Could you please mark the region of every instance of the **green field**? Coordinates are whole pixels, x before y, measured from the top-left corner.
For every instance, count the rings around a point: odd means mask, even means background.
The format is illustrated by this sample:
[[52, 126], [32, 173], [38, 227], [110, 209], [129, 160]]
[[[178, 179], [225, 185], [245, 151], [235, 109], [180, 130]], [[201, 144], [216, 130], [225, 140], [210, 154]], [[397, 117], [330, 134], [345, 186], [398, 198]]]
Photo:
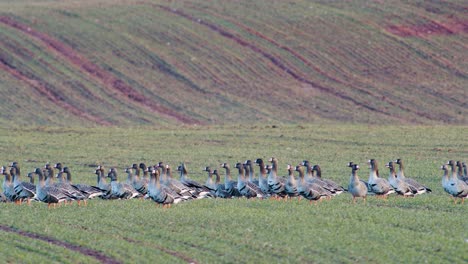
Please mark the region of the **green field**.
[[162, 1], [106, 0], [20, 1], [0, 0], [0, 87], [3, 98], [9, 104], [0, 104], [0, 124], [7, 125], [13, 120], [20, 125], [105, 125], [218, 124], [274, 122], [286, 123], [335, 122], [385, 124], [468, 124], [467, 90], [468, 84], [468, 67], [466, 1], [310, 1], [300, 0], [220, 1], [192, 0]]
[[0, 159], [4, 165], [12, 161], [19, 161], [25, 173], [48, 162], [61, 162], [72, 169], [74, 182], [95, 184], [94, 167], [98, 164], [117, 167], [121, 173], [120, 179], [124, 178], [123, 168], [138, 161], [153, 164], [161, 160], [174, 166], [183, 161], [188, 164], [190, 177], [201, 182], [207, 178], [201, 169], [205, 166], [216, 166], [222, 162], [233, 163], [247, 159], [278, 157], [281, 175], [286, 175], [286, 163], [296, 164], [305, 159], [322, 166], [323, 176], [347, 186], [350, 172], [346, 165], [351, 160], [363, 166], [359, 174], [365, 180], [369, 173], [365, 162], [372, 157], [381, 162], [381, 176], [386, 177], [388, 172], [382, 165], [392, 159], [403, 158], [407, 164], [405, 173], [432, 188], [433, 193], [412, 198], [390, 197], [387, 202], [369, 196], [366, 206], [362, 202], [352, 206], [350, 194], [346, 193], [314, 206], [303, 200], [285, 201], [236, 199], [232, 200], [210, 199], [191, 201], [164, 209], [147, 200], [123, 200], [119, 201], [91, 200], [87, 207], [67, 206], [51, 209], [41, 202], [28, 205], [0, 204], [0, 227], [12, 227], [16, 232], [1, 230], [0, 259], [7, 263], [27, 262], [85, 263], [98, 262], [94, 257], [35, 238], [25, 237], [23, 232], [28, 232], [97, 251], [115, 261], [127, 263], [144, 262], [195, 263], [327, 263], [332, 262], [405, 263], [462, 263], [468, 261], [467, 245], [468, 231], [466, 204], [456, 206], [442, 189], [440, 165], [450, 159], [467, 161], [468, 143], [465, 126], [380, 126], [358, 125], [238, 125], [205, 127], [191, 126], [157, 128], [143, 127], [113, 128], [67, 128], [33, 127], [17, 129], [0, 129]]

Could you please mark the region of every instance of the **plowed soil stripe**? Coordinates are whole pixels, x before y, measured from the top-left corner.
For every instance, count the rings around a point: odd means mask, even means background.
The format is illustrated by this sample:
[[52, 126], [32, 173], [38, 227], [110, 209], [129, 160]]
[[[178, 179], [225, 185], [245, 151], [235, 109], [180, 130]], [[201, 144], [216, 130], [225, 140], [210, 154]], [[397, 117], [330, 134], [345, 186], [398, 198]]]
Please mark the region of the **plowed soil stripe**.
[[101, 125], [109, 125], [112, 124], [98, 117], [90, 115], [86, 112], [79, 109], [63, 100], [60, 95], [50, 89], [44, 84], [39, 81], [30, 78], [25, 75], [10, 65], [6, 62], [0, 57], [0, 69], [1, 69], [15, 77], [15, 78], [24, 82], [31, 86], [41, 94], [45, 95], [52, 103], [66, 110], [74, 115], [91, 121]]
[[35, 30], [9, 17], [1, 16], [0, 18], [0, 22], [8, 26], [21, 31], [24, 33], [41, 41], [50, 48], [54, 50], [64, 57], [72, 64], [83, 70], [91, 76], [100, 81], [104, 86], [110, 90], [117, 91], [128, 99], [137, 103], [153, 112], [155, 112], [168, 118], [176, 120], [183, 123], [199, 123], [199, 122], [191, 118], [178, 113], [156, 103], [134, 89], [123, 81], [117, 78], [110, 73], [91, 62], [72, 48], [65, 44], [44, 33]]
[[117, 264], [121, 262], [110, 257], [105, 255], [98, 251], [76, 245], [47, 236], [24, 231], [10, 227], [2, 225], [0, 225], [0, 230], [7, 232], [14, 233], [26, 237], [47, 242], [48, 243], [63, 247], [68, 249], [82, 254], [88, 256], [92, 257], [98, 260], [99, 262], [107, 264]]
[[206, 27], [218, 33], [224, 37], [228, 38], [236, 42], [240, 45], [248, 48], [255, 52], [260, 54], [264, 57], [271, 61], [274, 65], [285, 72], [298, 81], [309, 85], [323, 92], [331, 94], [335, 96], [344, 100], [349, 101], [359, 106], [367, 109], [371, 111], [379, 113], [384, 115], [391, 116], [390, 114], [384, 111], [360, 102], [353, 98], [347, 95], [338, 92], [307, 79], [296, 72], [290, 68], [283, 62], [277, 57], [254, 45], [236, 35], [225, 30], [215, 25], [210, 23], [203, 20], [199, 20], [190, 15], [179, 10], [172, 9], [168, 7], [160, 5], [153, 5], [163, 10], [175, 14], [190, 20]]

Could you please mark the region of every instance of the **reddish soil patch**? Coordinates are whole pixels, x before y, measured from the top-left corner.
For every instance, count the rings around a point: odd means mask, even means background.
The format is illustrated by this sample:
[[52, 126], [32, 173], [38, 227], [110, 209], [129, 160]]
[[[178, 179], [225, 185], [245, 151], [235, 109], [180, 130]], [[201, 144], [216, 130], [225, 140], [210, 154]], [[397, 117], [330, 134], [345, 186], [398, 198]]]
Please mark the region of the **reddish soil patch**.
[[117, 264], [121, 263], [121, 262], [103, 254], [101, 252], [91, 249], [76, 245], [47, 236], [33, 233], [24, 231], [14, 228], [2, 225], [0, 225], [0, 230], [7, 232], [14, 233], [26, 237], [47, 242], [47, 243], [57, 245], [82, 254], [88, 256], [92, 257], [98, 260], [99, 262], [107, 264]]
[[10, 65], [0, 57], [0, 68], [7, 72], [13, 76], [17, 79], [22, 81], [26, 83], [35, 89], [41, 94], [45, 95], [51, 103], [57, 105], [76, 116], [96, 123], [102, 125], [110, 125], [112, 124], [98, 117], [90, 115], [86, 112], [79, 109], [63, 100], [62, 96], [51, 89], [45, 84], [39, 81], [33, 79], [27, 76]]
[[57, 52], [72, 64], [81, 69], [99, 81], [108, 89], [112, 91], [117, 91], [120, 95], [129, 100], [137, 102], [142, 106], [150, 110], [150, 111], [158, 113], [171, 119], [175, 119], [180, 122], [190, 124], [201, 123], [191, 118], [178, 113], [168, 108], [158, 104], [137, 91], [123, 81], [117, 78], [107, 71], [99, 67], [77, 52], [71, 47], [63, 43], [44, 33], [37, 31], [30, 27], [14, 20], [10, 17], [2, 16], [0, 18], [0, 22], [6, 25], [19, 30], [30, 36], [42, 41], [47, 47]]
[[442, 22], [431, 21], [427, 23], [418, 25], [391, 25], [386, 29], [391, 33], [397, 35], [401, 37], [423, 37], [443, 35], [451, 35], [464, 33], [468, 33], [468, 21], [457, 21], [450, 20]]

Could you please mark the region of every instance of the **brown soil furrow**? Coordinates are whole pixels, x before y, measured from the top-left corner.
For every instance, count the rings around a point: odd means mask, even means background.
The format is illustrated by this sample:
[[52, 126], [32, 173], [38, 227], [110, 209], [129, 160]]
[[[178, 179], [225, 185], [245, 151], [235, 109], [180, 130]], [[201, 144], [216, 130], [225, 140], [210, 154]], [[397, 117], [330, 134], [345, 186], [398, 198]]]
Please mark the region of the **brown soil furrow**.
[[98, 117], [91, 115], [86, 112], [79, 109], [63, 100], [61, 96], [52, 90], [43, 83], [37, 80], [32, 79], [16, 69], [10, 65], [0, 57], [0, 69], [2, 69], [6, 72], [12, 75], [17, 79], [27, 83], [28, 84], [41, 94], [45, 95], [52, 103], [66, 110], [74, 115], [79, 117], [96, 123], [102, 125], [111, 125], [111, 123]]
[[57, 52], [72, 64], [81, 69], [102, 83], [104, 87], [112, 91], [117, 91], [126, 98], [137, 103], [153, 112], [158, 113], [168, 118], [176, 120], [183, 123], [192, 124], [196, 124], [200, 122], [189, 117], [185, 116], [155, 102], [137, 91], [123, 81], [112, 75], [112, 74], [96, 65], [80, 54], [71, 47], [63, 43], [44, 33], [35, 30], [28, 26], [16, 21], [9, 17], [1, 16], [0, 18], [0, 22], [6, 25], [21, 31], [24, 33], [41, 41], [48, 47]]
[[228, 31], [221, 28], [216, 25], [209, 23], [203, 20], [199, 20], [190, 15], [179, 10], [172, 9], [168, 7], [160, 5], [153, 5], [163, 10], [185, 18], [200, 24], [218, 33], [224, 37], [228, 38], [242, 46], [246, 47], [261, 55], [269, 60], [274, 65], [288, 74], [296, 80], [302, 83], [310, 85], [315, 88], [325, 93], [331, 94], [343, 100], [351, 102], [358, 106], [362, 107], [371, 111], [379, 113], [388, 116], [393, 116], [390, 114], [382, 110], [366, 104], [360, 102], [352, 97], [333, 90], [333, 89], [326, 87], [307, 79], [291, 69], [283, 62], [277, 57], [271, 54], [259, 47], [251, 43]]
[[82, 254], [88, 256], [92, 257], [98, 260], [99, 262], [107, 264], [117, 264], [121, 262], [98, 251], [88, 248], [76, 245], [50, 237], [43, 235], [33, 233], [2, 225], [0, 225], [0, 230], [7, 232], [14, 233], [26, 237], [47, 242], [47, 243], [57, 245]]

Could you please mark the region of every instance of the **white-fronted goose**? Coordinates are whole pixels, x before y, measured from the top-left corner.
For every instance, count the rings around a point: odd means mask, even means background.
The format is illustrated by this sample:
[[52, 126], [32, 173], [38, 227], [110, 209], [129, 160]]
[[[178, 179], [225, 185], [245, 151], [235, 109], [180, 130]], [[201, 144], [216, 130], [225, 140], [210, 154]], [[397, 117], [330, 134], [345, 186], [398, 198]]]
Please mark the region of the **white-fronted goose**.
[[[84, 184], [73, 184], [72, 179], [72, 175], [70, 170], [68, 167], [64, 167], [62, 171], [66, 176], [66, 182], [69, 184], [84, 195], [87, 199], [91, 199], [96, 197], [100, 197], [104, 195], [104, 192], [100, 189], [96, 187]], [[85, 202], [86, 204], [86, 199]]]
[[417, 189], [416, 189], [397, 177], [395, 166], [395, 162], [391, 161], [385, 166], [390, 169], [388, 180], [390, 184], [396, 192], [397, 194], [402, 195], [406, 197], [409, 196], [413, 196], [418, 193]]
[[172, 170], [169, 164], [165, 165], [161, 162], [157, 165], [161, 168], [161, 175], [165, 175], [166, 179], [165, 181], [160, 177], [160, 181], [181, 196], [187, 199], [196, 198], [197, 198], [196, 193], [197, 193], [195, 189], [194, 188], [190, 188], [188, 187], [178, 180], [173, 178], [172, 174]]
[[285, 186], [285, 191], [288, 197], [290, 198], [299, 196], [297, 182], [294, 176], [294, 174], [295, 168], [288, 164], [287, 167], [288, 173], [288, 177]]
[[246, 169], [246, 178], [248, 175], [248, 181], [258, 186], [259, 186], [259, 180], [258, 180], [254, 178], [255, 172], [253, 165], [253, 162], [250, 160], [246, 160], [244, 164], [247, 166]]
[[304, 175], [304, 171], [303, 166], [299, 165], [294, 169], [299, 173], [298, 186], [298, 193], [306, 199], [310, 201], [310, 203], [315, 202], [317, 205], [317, 201], [327, 197], [327, 194], [323, 193], [324, 189], [322, 187], [306, 182]]
[[366, 183], [362, 182], [359, 178], [357, 172], [359, 170], [359, 166], [358, 165], [351, 162], [347, 165], [352, 169], [349, 183], [348, 187], [348, 191], [353, 197], [353, 203], [357, 202], [356, 201], [356, 198], [362, 198], [364, 201], [365, 204], [368, 191], [368, 187]]
[[241, 163], [237, 163], [235, 167], [236, 168], [238, 169], [238, 175], [237, 188], [242, 196], [243, 196], [249, 199], [250, 198], [258, 197], [259, 198], [264, 198], [264, 195], [260, 188], [251, 182], [247, 181], [245, 177], [245, 167], [247, 166]]
[[230, 166], [228, 163], [223, 163], [219, 166], [225, 169], [225, 188], [226, 192], [228, 192], [230, 196], [235, 197], [240, 197], [241, 195], [238, 189], [237, 188], [237, 182], [232, 180]]
[[322, 174], [321, 167], [318, 165], [314, 165], [312, 169], [313, 172], [315, 172], [315, 177], [322, 180], [332, 188], [334, 194], [337, 195], [342, 193], [347, 190], [344, 188], [335, 182], [329, 179], [324, 179], [322, 178]]
[[463, 181], [459, 179], [458, 178], [458, 174], [455, 168], [455, 163], [452, 159], [447, 163], [451, 168], [451, 178], [449, 179], [448, 190], [451, 195], [455, 198], [453, 202], [457, 203], [456, 197], [462, 200], [462, 204], [464, 203], [464, 199], [467, 198], [468, 194], [468, 185]]
[[95, 171], [95, 173], [97, 176], [97, 187], [101, 190], [102, 190], [104, 194], [101, 198], [106, 199], [118, 199], [118, 197], [112, 195], [111, 190], [111, 185], [108, 183], [107, 182], [105, 172], [105, 170], [103, 166], [99, 165]]
[[[448, 168], [446, 164], [443, 164], [440, 168], [443, 172], [441, 183], [444, 190], [446, 192], [451, 195], [450, 190], [450, 178], [448, 174]], [[452, 195], [452, 199], [454, 199], [453, 197]]]
[[158, 170], [154, 168], [153, 169], [150, 175], [150, 181], [148, 187], [148, 196], [154, 201], [159, 204], [161, 204], [165, 207], [170, 207], [170, 205], [174, 203], [176, 204], [184, 200], [182, 196], [179, 195], [174, 191], [166, 186], [161, 184], [160, 179], [160, 174]]
[[213, 196], [210, 191], [210, 190], [205, 187], [201, 184], [193, 180], [188, 178], [188, 171], [186, 166], [185, 163], [181, 163], [181, 165], [177, 167], [180, 174], [180, 182], [187, 186], [195, 189], [197, 193], [194, 195], [196, 195], [198, 199], [203, 198], [209, 198], [209, 197], [213, 198]]
[[143, 166], [138, 166], [137, 164], [133, 164], [131, 168], [127, 168], [126, 170], [127, 176], [130, 180], [128, 183], [131, 185], [139, 192], [143, 195], [146, 195], [148, 188], [149, 177], [145, 179], [147, 180], [144, 180], [140, 178], [140, 174], [141, 170], [145, 170], [144, 174], [148, 173], [146, 165], [142, 163]]
[[258, 185], [264, 194], [268, 196], [271, 194], [271, 191], [268, 184], [268, 180], [267, 177], [269, 173], [268, 173], [265, 165], [263, 159], [259, 158], [254, 162], [258, 165], [259, 165], [259, 176]]
[[149, 173], [151, 173], [145, 163], [141, 163], [140, 162], [139, 167], [141, 170], [142, 174], [141, 181], [147, 184], [149, 183]]
[[54, 183], [53, 186], [60, 189], [73, 199], [77, 201], [78, 205], [81, 205], [81, 201], [84, 201], [85, 206], [87, 203], [87, 197], [80, 191], [65, 180], [64, 175], [64, 168], [62, 168], [62, 170], [58, 173], [56, 177], [58, 178], [58, 183]]
[[232, 195], [226, 191], [224, 183], [221, 183], [220, 175], [218, 171], [218, 170], [215, 169], [213, 172], [213, 176], [214, 175], [216, 180], [215, 181], [216, 191], [215, 193], [217, 197], [222, 198], [232, 198]]
[[[36, 196], [38, 200], [47, 203], [49, 208], [52, 204], [55, 209], [56, 205], [60, 203], [70, 201], [74, 199], [67, 193], [60, 189], [53, 186], [46, 186], [45, 181], [45, 177], [41, 168], [36, 168], [34, 173], [38, 176], [39, 179], [36, 188], [37, 191]], [[54, 178], [53, 174], [51, 177]]]
[[336, 193], [333, 186], [332, 186], [320, 178], [316, 176], [316, 171], [313, 170], [313, 168], [308, 160], [303, 160], [302, 165], [306, 168], [305, 175], [305, 181], [312, 184], [317, 185], [328, 191], [330, 195], [327, 197], [330, 197], [336, 195]]
[[465, 169], [464, 171], [463, 164], [461, 161], [457, 161], [456, 164], [456, 165], [458, 169], [458, 178], [466, 183], [468, 183], [468, 176], [466, 174], [466, 167], [465, 165]]
[[3, 166], [0, 169], [0, 174], [2, 174], [4, 175], [4, 179], [2, 187], [4, 196], [5, 196], [8, 201], [13, 202], [11, 201], [16, 201], [18, 197], [14, 189], [14, 187], [10, 172]]
[[411, 187], [417, 190], [417, 194], [422, 194], [428, 192], [432, 192], [431, 189], [430, 189], [414, 180], [410, 178], [407, 178], [404, 171], [405, 169], [404, 163], [402, 159], [398, 159], [395, 161], [399, 166], [399, 170], [397, 174], [397, 178], [405, 182], [411, 186], [409, 187]]
[[14, 189], [18, 197], [18, 202], [20, 203], [25, 200], [26, 200], [29, 205], [32, 198], [33, 199], [34, 199], [36, 194], [36, 186], [33, 184], [29, 182], [21, 181], [21, 171], [18, 163], [14, 161], [11, 165], [13, 169], [9, 171], [12, 176]]
[[268, 176], [268, 184], [272, 194], [276, 195], [280, 197], [284, 197], [286, 196], [285, 185], [285, 180], [277, 175], [278, 167], [278, 159], [274, 157], [273, 157], [269, 160], [271, 163], [271, 170]]
[[118, 182], [117, 176], [117, 172], [114, 168], [110, 168], [109, 172], [107, 177], [110, 178], [111, 182], [111, 195], [115, 196], [121, 199], [130, 199], [143, 196], [140, 193], [134, 189], [132, 185]]
[[386, 198], [388, 197], [388, 195], [395, 192], [388, 181], [385, 179], [379, 177], [378, 165], [376, 159], [372, 159], [368, 161], [370, 171], [368, 183], [370, 191], [379, 197]]
[[206, 171], [208, 174], [207, 180], [206, 181], [204, 185], [204, 187], [205, 187], [210, 190], [211, 193], [215, 196], [216, 196], [216, 187], [215, 182], [213, 178], [213, 170], [208, 166], [202, 171]]

